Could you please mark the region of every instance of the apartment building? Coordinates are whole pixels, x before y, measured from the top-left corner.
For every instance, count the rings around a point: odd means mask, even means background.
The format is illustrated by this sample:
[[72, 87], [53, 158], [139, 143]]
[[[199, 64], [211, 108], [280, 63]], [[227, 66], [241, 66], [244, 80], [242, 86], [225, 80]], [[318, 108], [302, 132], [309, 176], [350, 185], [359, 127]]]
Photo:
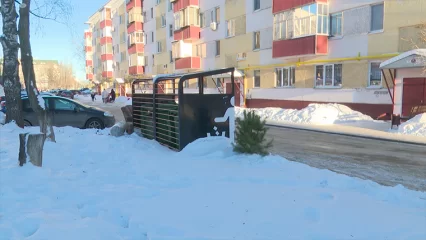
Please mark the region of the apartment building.
[[124, 84], [124, 80], [128, 74], [129, 68], [127, 22], [128, 17], [125, 0], [112, 0], [108, 2], [89, 18], [87, 22], [88, 28], [85, 32], [86, 70], [86, 79], [98, 85], [99, 91], [104, 88], [114, 87], [118, 88], [120, 84]]
[[[313, 102], [325, 102], [342, 103], [354, 109], [375, 117], [385, 112], [391, 112], [392, 102], [379, 67], [381, 62], [413, 48], [412, 41], [416, 42], [420, 46], [418, 41], [419, 25], [425, 22], [426, 1], [412, 0], [402, 1], [384, 0], [313, 0], [295, 1], [273, 0], [272, 6], [273, 24], [273, 33], [271, 64], [263, 63], [257, 66], [251, 66], [245, 69], [246, 77], [253, 80], [247, 82], [247, 105], [251, 107], [261, 107], [272, 106], [288, 108], [302, 108]], [[393, 87], [389, 82], [391, 91]], [[391, 80], [391, 75], [386, 77]]]
[[[316, 102], [330, 102], [341, 103], [372, 116], [389, 111], [392, 104], [379, 67], [380, 63], [401, 53], [412, 49], [414, 44], [422, 46], [418, 39], [419, 25], [425, 22], [426, 0], [299, 0], [295, 1], [279, 0], [126, 0], [127, 30], [129, 42], [127, 55], [129, 68], [126, 76], [149, 75], [168, 73], [190, 72], [228, 67], [236, 67], [236, 105], [251, 107], [268, 107], [301, 108]], [[98, 44], [94, 39], [96, 35], [93, 28], [86, 34], [92, 37], [93, 74], [92, 79], [96, 79]], [[225, 90], [229, 87], [229, 76], [220, 76], [207, 86], [212, 88], [219, 87]], [[102, 20], [102, 8], [97, 17]], [[137, 20], [141, 24], [133, 24]]]

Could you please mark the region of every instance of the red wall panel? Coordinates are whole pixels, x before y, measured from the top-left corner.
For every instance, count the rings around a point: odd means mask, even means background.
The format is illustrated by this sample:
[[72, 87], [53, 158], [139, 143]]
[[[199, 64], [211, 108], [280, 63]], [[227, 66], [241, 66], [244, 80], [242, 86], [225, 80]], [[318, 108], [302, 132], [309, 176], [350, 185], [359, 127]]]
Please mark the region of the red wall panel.
[[315, 3], [316, 2], [327, 3], [327, 0], [273, 0], [273, 4], [272, 13], [274, 14], [279, 12], [288, 10], [294, 8], [309, 4]]
[[173, 10], [175, 13], [189, 6], [199, 6], [199, 0], [176, 0], [173, 6]]
[[286, 57], [291, 56], [304, 55], [308, 55], [315, 54], [316, 50], [315, 42], [316, 36], [309, 36], [307, 37], [298, 38], [294, 39], [290, 39], [274, 41], [273, 44], [273, 58]]

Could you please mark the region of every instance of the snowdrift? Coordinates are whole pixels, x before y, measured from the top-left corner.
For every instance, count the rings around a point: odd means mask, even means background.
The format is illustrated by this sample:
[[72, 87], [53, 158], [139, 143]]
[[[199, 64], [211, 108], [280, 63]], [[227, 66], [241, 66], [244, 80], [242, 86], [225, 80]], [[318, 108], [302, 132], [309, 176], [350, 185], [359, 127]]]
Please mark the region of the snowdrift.
[[270, 108], [252, 109], [236, 108], [236, 117], [243, 117], [243, 110], [253, 110], [259, 115], [266, 120], [287, 122], [296, 123], [316, 124], [323, 125], [335, 124], [347, 122], [364, 121], [373, 121], [372, 118], [359, 112], [353, 110], [346, 106], [339, 104], [310, 104], [309, 106], [303, 109], [299, 110], [292, 109]]
[[406, 122], [402, 123], [399, 127], [398, 129], [398, 133], [405, 134], [414, 135], [419, 136], [426, 137], [426, 112], [422, 114], [416, 115], [416, 116]]

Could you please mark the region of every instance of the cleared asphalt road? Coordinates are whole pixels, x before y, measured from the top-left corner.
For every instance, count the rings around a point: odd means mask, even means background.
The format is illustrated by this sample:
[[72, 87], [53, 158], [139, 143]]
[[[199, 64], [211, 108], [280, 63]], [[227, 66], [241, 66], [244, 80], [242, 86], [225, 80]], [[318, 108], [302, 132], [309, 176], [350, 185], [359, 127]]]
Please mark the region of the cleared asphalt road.
[[283, 156], [289, 160], [304, 163], [317, 168], [325, 169], [355, 177], [371, 180], [384, 185], [394, 186], [400, 183], [410, 189], [426, 191], [426, 146], [356, 137], [325, 133], [306, 130], [269, 126], [268, 137], [274, 139], [273, 153]]
[[[368, 179], [384, 185], [394, 186], [400, 183], [410, 189], [426, 191], [426, 146], [356, 137], [324, 133], [306, 130], [269, 126], [268, 137], [274, 139], [274, 143], [272, 152], [292, 161], [300, 162], [321, 169], [328, 169], [335, 172], [364, 179]], [[104, 104], [85, 102], [86, 104], [95, 105], [114, 114], [118, 122], [124, 120], [120, 107], [115, 104]]]

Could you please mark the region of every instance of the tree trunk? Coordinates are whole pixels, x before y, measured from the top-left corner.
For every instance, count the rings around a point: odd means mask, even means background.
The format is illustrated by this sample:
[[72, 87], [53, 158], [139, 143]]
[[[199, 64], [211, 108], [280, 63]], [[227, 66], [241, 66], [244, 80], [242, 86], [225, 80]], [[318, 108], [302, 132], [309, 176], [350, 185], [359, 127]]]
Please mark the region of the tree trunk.
[[24, 127], [24, 123], [22, 115], [21, 85], [20, 83], [19, 76], [18, 48], [19, 48], [16, 24], [17, 15], [15, 5], [15, 0], [1, 0], [1, 12], [3, 23], [3, 34], [0, 39], [3, 49], [3, 54], [4, 58], [3, 65], [3, 83], [7, 105], [6, 123], [14, 120], [19, 127]]
[[42, 157], [44, 142], [46, 137], [45, 134], [31, 134], [25, 133], [23, 134], [19, 134], [20, 143], [19, 156], [19, 165], [22, 166], [26, 163], [28, 157], [30, 162], [34, 165], [40, 167], [42, 166]]
[[39, 123], [41, 133], [45, 134], [46, 137], [55, 143], [55, 137], [52, 125], [51, 124], [49, 110], [44, 102], [43, 98], [39, 94], [36, 83], [30, 39], [30, 4], [31, 0], [23, 0], [19, 11], [20, 15], [19, 22], [19, 35], [21, 54], [22, 70], [26, 87], [27, 92], [30, 103], [33, 110], [37, 115]]

